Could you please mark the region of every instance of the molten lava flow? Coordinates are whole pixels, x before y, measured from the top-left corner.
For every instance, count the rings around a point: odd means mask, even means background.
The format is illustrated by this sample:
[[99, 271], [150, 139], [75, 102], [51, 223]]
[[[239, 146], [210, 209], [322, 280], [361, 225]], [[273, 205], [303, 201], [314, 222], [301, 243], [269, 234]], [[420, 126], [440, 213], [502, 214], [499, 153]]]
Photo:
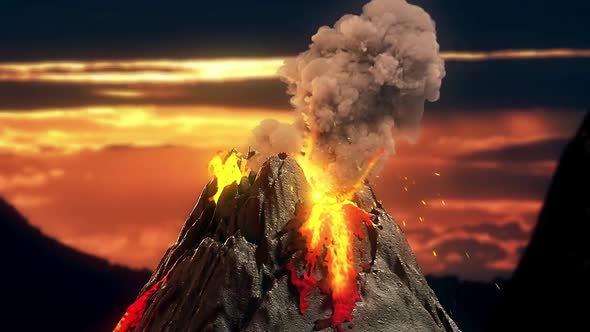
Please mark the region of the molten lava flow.
[[247, 175], [250, 170], [246, 165], [246, 161], [240, 154], [233, 150], [230, 154], [225, 156], [221, 153], [216, 155], [209, 163], [209, 173], [217, 179], [217, 192], [210, 198], [217, 203], [219, 198], [225, 187], [235, 182], [239, 184], [242, 177]]
[[333, 312], [330, 324], [332, 328], [342, 329], [342, 323], [351, 320], [355, 303], [360, 301], [357, 281], [358, 275], [353, 252], [354, 237], [363, 237], [361, 223], [372, 225], [369, 215], [361, 209], [351, 200], [353, 195], [358, 191], [377, 161], [376, 157], [369, 160], [364, 171], [351, 189], [345, 192], [337, 190], [338, 186], [330, 180], [324, 169], [314, 164], [307, 153], [298, 160], [312, 189], [312, 205], [309, 215], [298, 231], [306, 238], [307, 252], [306, 258], [308, 273], [298, 280], [292, 266], [287, 267], [291, 270], [291, 280], [298, 290], [300, 297], [300, 309], [303, 314], [309, 304], [305, 299], [318, 284], [313, 275], [316, 263], [324, 255], [323, 260], [328, 272], [328, 281], [332, 300]]
[[130, 332], [134, 331], [141, 321], [146, 308], [148, 302], [156, 291], [158, 290], [168, 277], [168, 273], [166, 275], [143, 294], [132, 304], [129, 306], [124, 314], [113, 331], [114, 332]]

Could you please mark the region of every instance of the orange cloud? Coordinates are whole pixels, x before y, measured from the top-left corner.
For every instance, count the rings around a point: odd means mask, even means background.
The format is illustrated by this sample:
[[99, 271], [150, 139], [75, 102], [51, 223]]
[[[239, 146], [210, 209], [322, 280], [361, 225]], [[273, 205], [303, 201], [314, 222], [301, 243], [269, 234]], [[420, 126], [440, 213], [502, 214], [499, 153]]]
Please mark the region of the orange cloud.
[[[0, 81], [51, 82], [92, 83], [112, 84], [127, 83], [147, 83], [170, 84], [204, 82], [217, 82], [240, 81], [258, 79], [274, 79], [278, 77], [277, 71], [288, 57], [273, 57], [267, 58], [186, 59], [172, 60], [123, 60], [80, 62], [61, 61], [57, 62], [13, 63], [0, 64]], [[582, 58], [590, 58], [590, 49], [531, 49], [529, 50], [505, 50], [482, 52], [448, 51], [440, 54], [447, 61], [477, 61], [527, 59]]]
[[[216, 150], [245, 146], [251, 129], [264, 118], [273, 117], [285, 122], [292, 121], [292, 114], [269, 109], [187, 106], [122, 105], [114, 107], [90, 107], [66, 109], [46, 109], [33, 112], [0, 112], [0, 192], [46, 233], [79, 249], [105, 257], [112, 261], [138, 267], [154, 267], [168, 245], [173, 241], [203, 186], [208, 180], [207, 163]], [[495, 167], [483, 168], [475, 162], [462, 160], [463, 154], [484, 151], [572, 135], [581, 113], [504, 110], [483, 111], [466, 114], [453, 111], [453, 116], [431, 113], [426, 114], [421, 138], [416, 145], [400, 144], [398, 154], [386, 164], [380, 177], [373, 180], [378, 196], [406, 233], [425, 273], [458, 273], [479, 278], [514, 266], [518, 256], [518, 249], [527, 241], [522, 237], [503, 239], [485, 232], [473, 232], [468, 227], [482, 224], [505, 225], [516, 222], [527, 233], [533, 224], [545, 190], [550, 168], [556, 162], [548, 160], [523, 161], [513, 168], [508, 160], [489, 160]]]
[[158, 147], [148, 148], [118, 147], [93, 151], [86, 150], [68, 154], [29, 154], [12, 156], [0, 154], [0, 174], [9, 174], [11, 165], [24, 167], [34, 164], [38, 172], [55, 175], [39, 186], [14, 186], [0, 190], [0, 194], [13, 204], [38, 227], [45, 233], [67, 244], [84, 251], [104, 257], [112, 261], [136, 267], [152, 267], [157, 263], [163, 252], [174, 240], [183, 222], [203, 186], [208, 181], [207, 162], [216, 151], [184, 147]]
[[512, 214], [519, 215], [529, 213], [535, 213], [539, 211], [542, 205], [542, 202], [538, 200], [506, 200], [502, 199], [496, 200], [468, 200], [446, 199], [443, 205], [443, 200], [433, 200], [429, 206], [434, 209], [452, 209], [464, 211], [470, 209], [481, 210], [493, 214]]
[[[217, 149], [244, 148], [252, 128], [265, 118], [274, 118], [283, 122], [292, 122], [293, 114], [275, 109], [210, 106], [166, 106], [149, 104], [46, 109], [25, 112], [0, 110], [0, 192], [46, 233], [79, 249], [136, 267], [154, 267], [169, 244], [174, 241], [183, 222], [203, 186], [208, 181], [207, 162]], [[533, 224], [549, 177], [555, 166], [555, 160], [522, 161], [516, 165], [507, 160], [488, 158], [477, 160], [461, 159], [464, 155], [567, 137], [572, 134], [581, 116], [579, 112], [558, 112], [541, 109], [516, 110], [500, 109], [462, 112], [455, 110], [450, 114], [429, 112], [425, 114], [421, 139], [414, 145], [399, 142], [397, 156], [387, 163], [380, 177], [373, 180], [378, 196], [406, 233], [425, 273], [459, 273], [476, 277], [513, 267], [518, 257], [518, 250], [525, 242], [522, 236], [506, 239], [484, 232], [474, 232], [469, 227], [485, 224], [500, 226], [518, 224], [527, 233]], [[0, 81], [37, 82], [62, 82], [88, 85], [92, 94], [115, 98], [130, 104], [147, 97], [170, 97], [190, 89], [202, 88], [200, 82], [236, 82], [278, 78], [277, 69], [284, 63], [282, 58], [126, 60], [74, 62], [0, 63]], [[488, 52], [442, 52], [446, 61], [482, 61], [512, 59], [590, 58], [590, 50], [551, 50], [507, 50]]]
[[567, 58], [586, 58], [590, 57], [590, 50], [586, 49], [542, 49], [538, 50], [534, 49], [530, 49], [526, 50], [504, 50], [484, 52], [443, 52], [444, 59], [448, 61], [477, 61], [500, 60], [529, 59], [544, 59]]
[[94, 91], [94, 94], [101, 96], [121, 98], [130, 99], [141, 98], [146, 96], [146, 92], [134, 89], [98, 89]]
[[36, 81], [59, 82], [94, 83], [184, 83], [238, 81], [256, 79], [265, 79], [277, 77], [277, 69], [283, 64], [284, 58], [249, 58], [229, 59], [199, 59], [177, 60], [125, 60], [82, 62], [65, 62], [11, 63], [0, 64], [0, 80], [7, 81]]
[[26, 212], [30, 209], [45, 207], [51, 202], [50, 198], [46, 196], [37, 195], [33, 194], [17, 194], [15, 195], [10, 195], [8, 196], [12, 204], [13, 204]]
[[273, 110], [199, 106], [147, 106], [127, 106], [91, 107], [50, 110], [41, 110], [33, 112], [0, 112], [0, 119], [4, 127], [0, 131], [0, 151], [15, 153], [38, 153], [44, 151], [53, 151], [70, 153], [86, 149], [96, 150], [113, 145], [153, 146], [166, 145], [184, 145], [205, 148], [225, 148], [229, 145], [245, 146], [251, 131], [261, 120], [271, 117], [284, 122], [292, 122], [292, 114]]

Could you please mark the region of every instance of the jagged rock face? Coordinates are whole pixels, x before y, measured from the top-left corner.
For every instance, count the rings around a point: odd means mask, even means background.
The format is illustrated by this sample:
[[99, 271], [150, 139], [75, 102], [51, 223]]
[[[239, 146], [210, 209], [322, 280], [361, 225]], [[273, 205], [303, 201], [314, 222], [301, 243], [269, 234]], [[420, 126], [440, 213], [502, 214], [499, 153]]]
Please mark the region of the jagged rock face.
[[[310, 190], [301, 169], [293, 159], [283, 156], [270, 158], [257, 175], [242, 179], [241, 184], [225, 187], [217, 206], [208, 199], [217, 189], [214, 181], [207, 186], [183, 228], [176, 243], [169, 248], [144, 290], [148, 290], [166, 275], [165, 281], [149, 302], [136, 331], [308, 331], [325, 328], [317, 323], [330, 317], [332, 313], [329, 295], [316, 288], [306, 299], [311, 303], [304, 314], [300, 314], [298, 290], [290, 283], [290, 274], [286, 267], [288, 263], [300, 269], [305, 265], [304, 255], [305, 243], [298, 231], [301, 222], [296, 216], [304, 206]], [[356, 304], [352, 321], [343, 327], [361, 331], [459, 331], [442, 307], [422, 275], [414, 257], [399, 227], [375, 198], [369, 186], [354, 198], [358, 206], [371, 214], [374, 227], [364, 227], [365, 236], [356, 240], [357, 261], [366, 265], [359, 275], [359, 292], [363, 301]]]

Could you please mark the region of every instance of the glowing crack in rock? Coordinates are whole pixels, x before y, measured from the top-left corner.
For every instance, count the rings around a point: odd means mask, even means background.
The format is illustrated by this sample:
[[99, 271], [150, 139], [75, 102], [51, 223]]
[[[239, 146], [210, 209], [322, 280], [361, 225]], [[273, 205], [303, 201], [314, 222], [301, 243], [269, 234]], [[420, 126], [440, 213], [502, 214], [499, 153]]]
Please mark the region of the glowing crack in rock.
[[166, 280], [169, 275], [166, 275], [140, 296], [138, 297], [136, 301], [129, 306], [124, 314], [116, 326], [113, 332], [130, 332], [134, 331], [141, 321], [147, 305], [147, 303], [158, 289], [159, 289]]

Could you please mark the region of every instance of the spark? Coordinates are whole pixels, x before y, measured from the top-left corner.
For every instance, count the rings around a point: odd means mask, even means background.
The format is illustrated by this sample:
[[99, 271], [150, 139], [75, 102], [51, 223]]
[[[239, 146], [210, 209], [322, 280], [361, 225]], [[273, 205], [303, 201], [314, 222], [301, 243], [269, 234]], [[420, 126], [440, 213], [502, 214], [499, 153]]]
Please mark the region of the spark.
[[434, 249], [432, 252], [432, 253], [434, 257], [437, 257], [437, 253]]
[[421, 200], [421, 204], [424, 206], [428, 205], [427, 204], [427, 202], [425, 200]]

